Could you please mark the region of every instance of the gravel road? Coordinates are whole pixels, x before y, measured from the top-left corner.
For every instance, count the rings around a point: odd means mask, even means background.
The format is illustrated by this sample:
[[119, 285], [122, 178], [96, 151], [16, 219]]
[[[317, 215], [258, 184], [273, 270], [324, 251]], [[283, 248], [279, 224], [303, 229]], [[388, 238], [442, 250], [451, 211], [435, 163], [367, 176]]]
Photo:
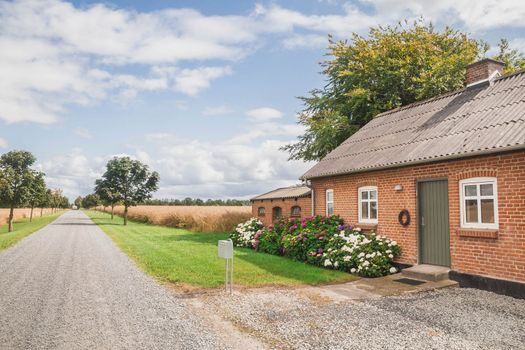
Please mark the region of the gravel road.
[[86, 215], [78, 211], [70, 211], [48, 226], [0, 254], [0, 349], [211, 349], [224, 348], [201, 320], [196, 317], [181, 300], [141, 272]]

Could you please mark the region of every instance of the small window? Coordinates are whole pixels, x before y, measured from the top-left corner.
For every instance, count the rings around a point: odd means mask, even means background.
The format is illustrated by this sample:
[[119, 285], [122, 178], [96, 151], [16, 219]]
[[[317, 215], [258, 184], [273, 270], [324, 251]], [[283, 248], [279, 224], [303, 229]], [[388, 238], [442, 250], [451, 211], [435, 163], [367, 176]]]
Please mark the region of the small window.
[[326, 216], [332, 216], [334, 213], [334, 196], [333, 191], [332, 189], [328, 189], [327, 191], [326, 189]]
[[265, 216], [265, 207], [259, 207], [258, 210], [258, 216]]
[[370, 186], [368, 187], [363, 187], [359, 188], [358, 193], [358, 208], [359, 222], [364, 223], [370, 223], [377, 224], [378, 220], [378, 204], [377, 187]]
[[497, 204], [497, 184], [495, 178], [472, 178], [460, 181], [461, 217], [461, 226], [465, 228], [475, 228], [498, 229]]
[[273, 220], [278, 220], [282, 218], [282, 209], [279, 207], [274, 207], [272, 211], [272, 216]]
[[294, 217], [300, 217], [301, 215], [301, 207], [299, 206], [293, 206], [291, 209], [291, 216]]

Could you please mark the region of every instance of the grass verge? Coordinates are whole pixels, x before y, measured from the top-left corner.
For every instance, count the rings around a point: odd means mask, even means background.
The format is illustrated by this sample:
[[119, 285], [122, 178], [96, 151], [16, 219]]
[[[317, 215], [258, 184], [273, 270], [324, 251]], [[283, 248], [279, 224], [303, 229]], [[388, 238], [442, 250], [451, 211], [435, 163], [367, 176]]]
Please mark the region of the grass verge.
[[14, 222], [14, 231], [9, 233], [8, 230], [8, 225], [6, 224], [0, 227], [0, 251], [10, 247], [22, 239], [48, 225], [63, 213], [63, 211], [56, 213], [52, 214], [48, 214], [41, 217], [34, 217], [32, 222], [29, 221], [29, 218], [19, 219]]
[[[122, 226], [122, 218], [116, 216], [113, 222], [108, 214], [95, 211], [85, 211], [98, 226], [129, 256], [146, 272], [162, 281], [202, 288], [213, 288], [222, 286], [224, 282], [224, 260], [217, 257], [217, 240], [226, 239], [228, 235], [224, 234], [191, 232], [184, 230], [134, 222], [129, 222], [128, 227]], [[274, 285], [314, 285], [349, 281], [357, 278], [353, 276], [339, 271], [323, 269], [281, 257], [265, 254], [242, 248], [236, 248], [234, 262], [234, 284], [238, 286], [255, 287]]]

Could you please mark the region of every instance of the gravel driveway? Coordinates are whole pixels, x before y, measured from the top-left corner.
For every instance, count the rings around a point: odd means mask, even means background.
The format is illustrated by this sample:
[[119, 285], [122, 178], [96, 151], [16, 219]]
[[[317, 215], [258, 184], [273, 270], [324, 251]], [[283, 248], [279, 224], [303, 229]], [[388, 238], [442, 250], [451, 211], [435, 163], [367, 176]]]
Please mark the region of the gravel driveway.
[[275, 348], [284, 349], [442, 349], [450, 350], [485, 349], [525, 349], [525, 301], [474, 289], [447, 288], [428, 292], [392, 297], [387, 297], [359, 302], [352, 301], [335, 303], [314, 293], [310, 289], [282, 290], [269, 289], [238, 292], [231, 298], [208, 296], [204, 303], [248, 333], [263, 339]]
[[10, 249], [0, 253], [0, 349], [215, 349], [223, 347], [211, 333], [181, 300], [138, 270], [134, 265], [86, 215], [78, 211], [69, 211], [52, 224], [25, 239]]

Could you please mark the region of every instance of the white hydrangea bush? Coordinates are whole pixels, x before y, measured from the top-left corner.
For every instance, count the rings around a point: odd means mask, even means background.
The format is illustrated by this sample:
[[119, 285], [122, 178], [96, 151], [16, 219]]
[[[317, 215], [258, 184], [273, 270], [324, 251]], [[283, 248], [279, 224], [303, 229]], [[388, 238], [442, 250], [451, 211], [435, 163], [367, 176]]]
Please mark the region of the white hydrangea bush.
[[238, 247], [254, 248], [255, 238], [256, 234], [261, 232], [264, 227], [263, 223], [259, 219], [255, 218], [252, 218], [242, 223], [238, 224], [234, 231], [230, 235], [230, 239], [232, 239], [234, 245]]
[[393, 261], [400, 253], [400, 248], [396, 242], [385, 237], [373, 233], [369, 235], [362, 234], [360, 229], [355, 228], [350, 230], [343, 230], [331, 237], [327, 244], [324, 256], [324, 261], [323, 265], [328, 268], [343, 270], [352, 273], [367, 277], [376, 277], [383, 276], [397, 272], [396, 268], [392, 266]]

